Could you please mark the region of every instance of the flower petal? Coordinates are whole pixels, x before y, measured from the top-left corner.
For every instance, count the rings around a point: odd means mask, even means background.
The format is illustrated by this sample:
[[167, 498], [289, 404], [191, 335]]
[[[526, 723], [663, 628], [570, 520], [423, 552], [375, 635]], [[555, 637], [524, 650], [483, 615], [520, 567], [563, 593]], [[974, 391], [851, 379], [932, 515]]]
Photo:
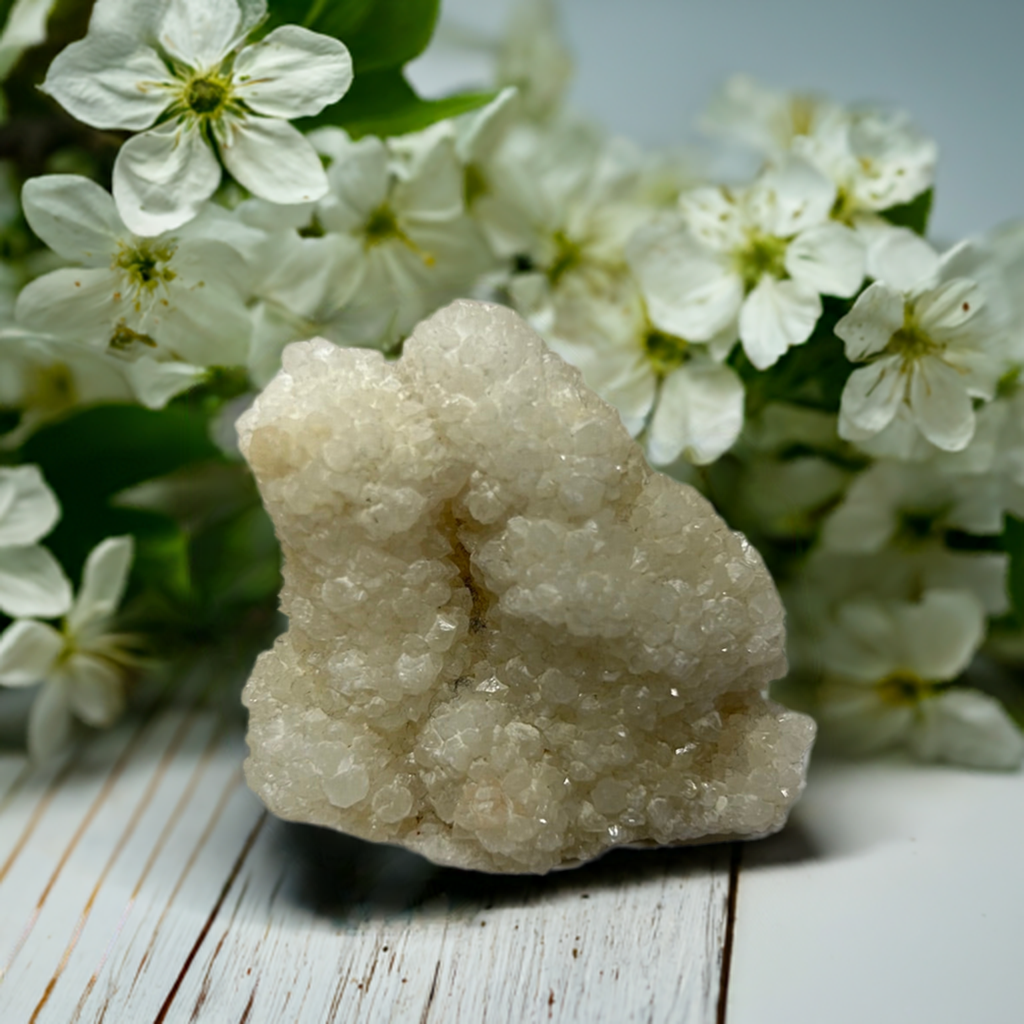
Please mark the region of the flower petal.
[[237, 0], [169, 0], [158, 33], [159, 44], [173, 57], [193, 69], [205, 71], [217, 66], [238, 41], [238, 33], [241, 26], [241, 13]]
[[979, 600], [970, 591], [962, 589], [948, 590], [933, 589], [926, 592], [920, 603], [903, 605], [896, 611], [894, 635], [899, 641], [900, 667], [929, 682], [944, 682], [953, 680], [965, 670], [985, 638], [986, 626], [985, 612]]
[[894, 706], [882, 700], [874, 689], [856, 685], [826, 682], [821, 689], [819, 712], [823, 727], [823, 737], [829, 737], [842, 751], [861, 756], [878, 752], [902, 744], [910, 733], [914, 723], [913, 710], [910, 706]]
[[321, 222], [327, 232], [354, 232], [362, 227], [371, 213], [380, 207], [387, 198], [391, 176], [389, 170], [389, 156], [385, 142], [374, 136], [367, 136], [354, 142], [340, 129], [324, 128], [308, 136], [317, 151], [332, 160], [327, 172], [331, 192], [321, 201], [318, 212]]
[[53, 174], [30, 179], [25, 183], [22, 193], [23, 212], [32, 230], [55, 252], [66, 259], [87, 264], [108, 266], [119, 237], [126, 233], [110, 194], [99, 185], [82, 176]]
[[0, 547], [23, 546], [33, 544], [50, 532], [60, 517], [60, 507], [54, 494], [45, 481], [38, 467], [28, 465], [11, 468], [0, 468]]
[[821, 301], [817, 293], [792, 280], [779, 281], [766, 273], [743, 303], [740, 313], [739, 334], [746, 354], [755, 367], [763, 370], [771, 366], [791, 347], [805, 342], [810, 336], [822, 312]]
[[730, 251], [743, 242], [743, 226], [738, 205], [722, 188], [702, 187], [683, 194], [679, 200], [679, 209], [691, 233], [703, 243], [718, 251]]
[[125, 706], [123, 676], [111, 663], [87, 654], [77, 654], [70, 657], [65, 670], [68, 699], [76, 716], [92, 727], [106, 727], [112, 725], [121, 715]]
[[36, 697], [29, 716], [28, 729], [28, 748], [30, 756], [35, 762], [43, 762], [62, 750], [70, 741], [72, 729], [72, 717], [63, 680], [53, 680], [44, 684]]
[[465, 164], [484, 161], [495, 152], [520, 113], [521, 103], [518, 91], [515, 87], [505, 87], [489, 104], [467, 115], [459, 121], [457, 143], [460, 160]]
[[60, 633], [50, 625], [32, 620], [18, 620], [11, 624], [0, 636], [0, 685], [15, 687], [31, 685], [47, 678], [55, 665], [64, 647], [64, 640]]
[[788, 246], [785, 258], [786, 269], [794, 280], [822, 294], [849, 297], [855, 294], [863, 281], [865, 257], [863, 246], [855, 232], [841, 224], [825, 223], [804, 231]]
[[850, 147], [865, 172], [856, 179], [854, 187], [861, 204], [870, 209], [878, 210], [909, 202], [932, 185], [937, 152], [934, 141], [920, 134], [903, 114], [871, 111], [855, 119], [850, 130]]
[[173, 120], [128, 140], [119, 151], [113, 170], [113, 195], [120, 215], [130, 230], [139, 235], [151, 236], [175, 229], [192, 219], [217, 188], [221, 177], [220, 166], [198, 126], [188, 127]]
[[974, 433], [976, 420], [972, 402], [963, 377], [954, 369], [937, 357], [926, 355], [917, 361], [911, 378], [908, 399], [917, 426], [928, 441], [945, 451], [960, 451], [968, 445]]
[[237, 181], [258, 197], [284, 205], [305, 202], [322, 198], [328, 192], [328, 181], [319, 157], [310, 142], [296, 129], [287, 122], [268, 118], [249, 117], [244, 119], [225, 120], [218, 128], [217, 136], [224, 164]]
[[845, 356], [852, 361], [863, 361], [869, 356], [882, 351], [889, 343], [896, 331], [903, 327], [905, 316], [905, 306], [903, 296], [882, 282], [875, 281], [857, 299], [852, 309], [835, 326], [834, 332], [845, 344]]
[[155, 308], [150, 317], [150, 333], [159, 344], [174, 352], [178, 360], [198, 365], [237, 365], [245, 363], [252, 332], [252, 318], [239, 287], [245, 279], [245, 264], [236, 251], [225, 244], [208, 239], [193, 238], [182, 242], [175, 254], [172, 265], [177, 276], [168, 289], [169, 306]]
[[895, 666], [892, 648], [893, 618], [890, 609], [875, 600], [854, 599], [839, 608], [834, 625], [825, 635], [818, 655], [827, 674], [836, 676], [849, 683], [873, 689], [878, 680], [890, 673]]
[[393, 191], [394, 210], [403, 221], [415, 220], [430, 223], [446, 222], [458, 217], [463, 211], [464, 172], [457, 158], [453, 140], [441, 136], [432, 146], [418, 154], [416, 161], [409, 174], [397, 183]]
[[908, 292], [923, 282], [932, 278], [938, 273], [940, 265], [939, 257], [927, 242], [907, 228], [889, 230], [880, 235], [877, 241], [868, 248], [867, 271], [870, 276], [887, 284], [900, 292]]
[[77, 596], [67, 618], [68, 626], [72, 633], [77, 633], [90, 624], [109, 618], [114, 614], [123, 596], [134, 552], [134, 540], [129, 536], [107, 538], [94, 548], [88, 556], [83, 572], [82, 582]]
[[71, 586], [61, 566], [49, 551], [37, 545], [0, 549], [0, 611], [12, 617], [29, 617], [54, 618], [64, 614], [71, 605]]
[[31, 282], [19, 293], [15, 308], [15, 317], [19, 323], [41, 333], [69, 339], [106, 350], [117, 316], [117, 304], [114, 297], [119, 287], [117, 274], [107, 269], [77, 269], [58, 269]]
[[0, 38], [0, 81], [6, 80], [10, 72], [26, 50], [45, 41], [48, 20], [56, 4], [56, 0], [14, 0], [14, 4], [5, 4], [6, 19]]
[[841, 398], [838, 432], [843, 439], [857, 441], [865, 440], [881, 431], [891, 423], [904, 398], [906, 390], [906, 380], [901, 371], [901, 361], [899, 355], [882, 358], [867, 366], [853, 372], [847, 380]]
[[681, 226], [666, 222], [638, 230], [627, 246], [627, 258], [646, 301], [651, 320], [659, 329], [691, 341], [704, 341], [720, 333], [734, 321], [742, 303], [743, 285], [739, 275], [731, 271], [723, 257], [698, 242]]
[[143, 356], [127, 366], [125, 372], [134, 393], [140, 403], [150, 409], [162, 409], [171, 399], [193, 387], [204, 379], [208, 373], [207, 369], [180, 362], [160, 362], [150, 357]]
[[137, 40], [153, 36], [165, 10], [166, 0], [95, 0], [89, 22], [89, 35], [102, 35], [121, 34]]
[[295, 25], [284, 25], [273, 31], [260, 42], [241, 51], [234, 65], [234, 81], [240, 97], [258, 114], [285, 119], [316, 115], [325, 107], [337, 101], [347, 92], [353, 78], [351, 57], [346, 47], [338, 40]]
[[646, 447], [651, 461], [657, 465], [669, 465], [682, 456], [697, 465], [705, 465], [714, 461], [733, 445], [743, 426], [745, 393], [741, 381], [730, 367], [712, 364], [690, 363], [668, 374], [662, 384]]
[[50, 65], [41, 90], [51, 96], [79, 121], [97, 128], [139, 131], [150, 127], [171, 102], [169, 87], [172, 83], [170, 74], [157, 52], [134, 37], [120, 33], [91, 32], [85, 38], [73, 43], [60, 52]]
[[790, 238], [827, 220], [836, 198], [836, 186], [802, 157], [790, 156], [779, 166], [768, 171], [751, 189], [750, 198], [751, 210], [758, 224], [765, 233], [782, 238]]
[[963, 278], [955, 278], [921, 295], [913, 305], [922, 332], [936, 342], [955, 340], [957, 335], [963, 330], [964, 325], [982, 311], [986, 304], [985, 292], [975, 281]]
[[916, 755], [923, 760], [944, 761], [985, 769], [1012, 770], [1019, 767], [1024, 756], [1024, 736], [999, 702], [991, 696], [970, 689], [952, 689], [927, 702], [921, 709], [923, 717], [911, 736], [911, 745]]

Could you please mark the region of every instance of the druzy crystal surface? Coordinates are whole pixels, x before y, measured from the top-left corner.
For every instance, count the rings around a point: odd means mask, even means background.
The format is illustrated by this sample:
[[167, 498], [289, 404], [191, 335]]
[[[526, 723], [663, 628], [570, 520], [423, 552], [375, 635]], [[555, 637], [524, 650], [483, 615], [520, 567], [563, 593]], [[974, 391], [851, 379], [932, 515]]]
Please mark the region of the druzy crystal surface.
[[371, 840], [400, 844], [443, 864], [490, 871], [539, 873], [588, 860], [617, 845], [682, 843], [764, 835], [780, 828], [802, 787], [814, 723], [765, 699], [766, 685], [785, 671], [783, 610], [758, 553], [721, 521], [699, 493], [651, 470], [618, 418], [512, 311], [462, 300], [418, 326], [398, 361], [316, 340], [288, 347], [282, 370], [238, 424], [240, 437], [284, 549], [283, 601], [290, 628], [258, 662], [244, 694], [250, 712], [248, 782], [272, 811], [284, 818], [325, 825]]

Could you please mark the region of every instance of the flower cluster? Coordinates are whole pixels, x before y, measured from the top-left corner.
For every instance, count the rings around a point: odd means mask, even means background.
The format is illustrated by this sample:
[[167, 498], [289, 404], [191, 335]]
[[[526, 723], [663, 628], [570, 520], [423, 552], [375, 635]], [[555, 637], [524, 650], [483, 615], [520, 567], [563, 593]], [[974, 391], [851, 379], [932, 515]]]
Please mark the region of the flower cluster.
[[[1004, 768], [1021, 762], [1024, 739], [995, 693], [1012, 705], [1020, 683], [1006, 683], [999, 669], [1019, 658], [1024, 625], [1024, 341], [1024, 230], [1015, 227], [939, 250], [925, 239], [937, 148], [901, 113], [773, 90], [737, 77], [714, 99], [703, 128], [752, 148], [761, 166], [751, 180], [723, 184], [680, 156], [646, 153], [577, 117], [563, 105], [570, 65], [548, 0], [520, 4], [498, 56], [493, 97], [455, 116], [410, 117], [405, 85], [398, 84], [392, 123], [381, 99], [350, 119], [322, 117], [353, 85], [353, 59], [338, 38], [293, 24], [267, 28], [264, 0], [97, 0], [86, 37], [65, 47], [47, 70], [42, 90], [86, 126], [129, 133], [112, 163], [109, 192], [100, 174], [50, 173], [24, 181], [19, 210], [42, 248], [6, 265], [0, 281], [0, 405], [17, 414], [1, 442], [13, 453], [42, 426], [87, 404], [137, 402], [153, 410], [182, 409], [196, 394], [227, 416], [276, 373], [286, 343], [314, 336], [395, 353], [418, 320], [457, 295], [478, 295], [512, 304], [617, 410], [653, 465], [699, 486], [762, 549], [788, 601], [793, 672], [786, 685], [818, 711], [827, 738], [859, 752], [904, 744], [922, 758]], [[110, 666], [123, 667], [93, 594], [116, 606], [130, 555], [112, 542], [96, 551], [63, 632], [20, 618], [0, 638], [0, 683], [47, 677], [48, 730], [69, 707], [92, 724], [108, 721], [117, 705]], [[56, 518], [54, 505], [30, 529], [15, 515], [11, 551], [0, 547], [0, 609], [12, 616], [62, 616], [71, 599], [52, 582], [36, 590], [54, 599], [45, 608], [13, 601], [8, 568], [51, 557], [34, 545]], [[45, 505], [42, 479], [23, 475], [17, 502]]]
[[[0, 469], [0, 610], [14, 619], [0, 634], [0, 686], [17, 687], [43, 683], [33, 703], [28, 725], [28, 744], [31, 755], [42, 760], [68, 742], [74, 717], [92, 726], [109, 726], [119, 716], [125, 699], [125, 685], [136, 662], [133, 637], [110, 631], [125, 590], [133, 552], [132, 537], [110, 537], [95, 548], [87, 558], [78, 595], [72, 599], [72, 586], [54, 556], [37, 542], [53, 528], [60, 515], [59, 503], [36, 466]], [[63, 617], [60, 631], [40, 619]]]

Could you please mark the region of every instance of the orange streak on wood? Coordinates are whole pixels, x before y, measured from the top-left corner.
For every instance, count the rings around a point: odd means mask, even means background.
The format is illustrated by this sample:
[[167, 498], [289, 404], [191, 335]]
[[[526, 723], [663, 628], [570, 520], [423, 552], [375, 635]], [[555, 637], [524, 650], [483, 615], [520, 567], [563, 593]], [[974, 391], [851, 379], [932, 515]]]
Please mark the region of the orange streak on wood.
[[159, 934], [169, 912], [181, 890], [187, 877], [194, 866], [199, 854], [208, 841], [217, 822], [223, 813], [231, 796], [243, 783], [243, 769], [239, 768], [231, 777], [225, 787], [209, 821], [183, 868], [154, 928], [145, 952], [139, 964], [129, 990], [130, 996], [140, 978], [145, 967], [151, 956]]
[[[71, 1023], [78, 1020], [116, 941], [123, 929], [146, 880], [196, 791], [224, 735], [227, 723], [222, 720], [214, 731], [187, 785], [166, 822], [143, 868], [107, 945], [78, 1002]], [[218, 817], [226, 800], [222, 799], [217, 807], [214, 818]], [[173, 744], [168, 756], [172, 756], [181, 744]], [[241, 769], [233, 777], [239, 785], [241, 781]], [[94, 892], [94, 897], [106, 874], [106, 869]], [[209, 832], [209, 825], [200, 841], [201, 846]], [[150, 943], [150, 949], [157, 935], [155, 930]], [[175, 894], [182, 883], [180, 878], [175, 889]], [[147, 789], [147, 802], [152, 795]], [[162, 923], [167, 908], [159, 919]], [[194, 856], [189, 859], [189, 867], [194, 860]]]
[[[71, 856], [113, 789], [134, 754], [153, 719], [146, 721], [121, 753], [104, 784], [64, 850], [20, 936], [0, 972], [0, 984], [4, 980], [38, 919], [44, 905]], [[33, 814], [33, 819], [0, 875], [0, 880], [24, 845], [29, 833], [35, 828], [42, 807]], [[62, 780], [73, 766], [73, 762], [68, 763], [57, 778]], [[49, 791], [42, 804], [46, 804], [53, 797]]]
[[222, 906], [257, 838], [268, 818], [268, 813], [263, 811], [250, 833], [223, 886], [221, 892], [202, 929], [187, 957], [153, 1024], [164, 1024], [182, 983]]
[[[51, 781], [32, 814], [29, 821], [7, 859], [0, 869], [0, 884], [4, 879], [34, 832], [60, 787], [70, 774], [75, 764], [75, 758], [70, 758], [68, 762]], [[3, 977], [5, 967], [0, 973], [0, 981]]]
[[[38, 1017], [51, 995], [58, 980], [65, 970], [107, 877], [133, 835], [143, 815], [150, 805], [171, 763], [192, 727], [195, 711], [184, 717], [173, 735], [139, 801], [133, 810], [127, 824], [105, 864], [80, 914], [70, 940], [47, 987], [29, 1019], [29, 1024], [36, 1024]], [[40, 908], [52, 885], [52, 881], [39, 904]], [[165, 840], [167, 832], [166, 827], [160, 838], [160, 844]], [[132, 894], [132, 902], [138, 890]]]

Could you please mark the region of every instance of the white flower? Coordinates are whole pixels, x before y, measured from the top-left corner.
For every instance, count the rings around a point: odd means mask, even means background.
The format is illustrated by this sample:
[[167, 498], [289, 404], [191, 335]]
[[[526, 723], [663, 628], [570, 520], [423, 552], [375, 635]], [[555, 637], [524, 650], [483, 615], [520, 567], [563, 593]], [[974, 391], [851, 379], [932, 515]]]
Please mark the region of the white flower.
[[702, 123], [707, 130], [739, 139], [772, 161], [782, 163], [791, 152], [804, 158], [838, 187], [833, 217], [858, 226], [878, 225], [874, 213], [908, 203], [932, 186], [937, 153], [935, 142], [921, 133], [904, 114], [870, 108], [847, 109], [819, 96], [770, 89], [743, 76], [731, 79], [711, 103]]
[[133, 638], [110, 632], [112, 619], [122, 599], [133, 554], [132, 538], [118, 537], [105, 540], [90, 553], [83, 572], [82, 585], [60, 631], [47, 624], [30, 619], [18, 619], [0, 635], [0, 685], [23, 686], [44, 682], [30, 713], [28, 743], [31, 756], [43, 760], [66, 743], [74, 716], [93, 726], [109, 726], [120, 716], [124, 705], [124, 683], [127, 670], [137, 661], [130, 651]]
[[701, 188], [685, 194], [680, 201], [682, 224], [665, 219], [639, 231], [629, 244], [628, 255], [655, 324], [667, 332], [695, 340], [707, 340], [731, 328], [736, 329], [748, 358], [759, 370], [772, 366], [789, 348], [807, 341], [822, 312], [821, 294], [851, 297], [863, 281], [864, 259], [862, 243], [850, 229], [829, 219], [836, 197], [836, 187], [803, 160], [791, 159], [782, 167], [768, 171], [749, 188], [736, 192], [722, 188]]
[[46, 37], [46, 28], [48, 20], [56, 4], [56, 0], [16, 0], [9, 10], [0, 40], [0, 81], [4, 80], [17, 63], [24, 51], [43, 42]]
[[19, 411], [20, 419], [16, 428], [3, 435], [0, 444], [9, 448], [16, 447], [41, 424], [76, 407], [95, 403], [131, 401], [135, 395], [124, 372], [130, 365], [77, 344], [36, 336], [21, 330], [8, 328], [0, 331], [0, 407]]
[[545, 126], [520, 126], [511, 131], [489, 165], [488, 190], [471, 207], [495, 253], [515, 271], [506, 285], [513, 304], [542, 333], [551, 322], [560, 291], [577, 279], [598, 293], [608, 277], [626, 273], [625, 250], [627, 241], [652, 215], [652, 206], [639, 195], [646, 167], [637, 149], [623, 140], [603, 138], [588, 125], [570, 122]]
[[730, 509], [730, 522], [735, 528], [752, 535], [766, 535], [773, 538], [813, 537], [825, 510], [833, 506], [848, 485], [850, 473], [829, 460], [815, 455], [806, 454], [780, 459], [753, 459], [745, 463], [742, 488], [737, 491], [734, 508]]
[[934, 589], [954, 589], [968, 591], [976, 597], [989, 617], [1004, 615], [1009, 609], [1008, 580], [1009, 556], [1001, 551], [961, 551], [946, 547], [944, 539], [932, 536], [912, 545], [892, 545], [874, 553], [861, 551], [843, 555], [820, 546], [801, 564], [800, 569], [785, 585], [787, 610], [792, 620], [801, 606], [809, 611], [808, 622], [817, 621], [823, 613], [830, 613], [858, 599], [913, 601], [926, 591]]
[[559, 31], [556, 6], [553, 0], [519, 0], [512, 8], [498, 55], [496, 74], [498, 87], [514, 86], [522, 97], [525, 114], [533, 120], [547, 120], [559, 109], [573, 72], [572, 61]]
[[296, 313], [316, 321], [322, 335], [343, 344], [389, 345], [404, 337], [423, 316], [453, 296], [468, 291], [479, 274], [491, 266], [487, 249], [474, 224], [466, 215], [463, 200], [463, 175], [450, 137], [435, 133], [409, 157], [396, 158], [386, 142], [371, 135], [354, 142], [342, 130], [325, 128], [310, 136], [328, 160], [329, 193], [316, 206], [308, 234], [316, 245], [308, 246], [308, 259], [332, 267], [329, 276], [313, 272], [309, 288], [292, 272], [283, 270], [284, 280], [269, 283], [269, 289], [291, 292]]
[[842, 112], [840, 107], [824, 97], [808, 93], [788, 92], [769, 88], [741, 74], [730, 78], [715, 96], [701, 120], [701, 126], [705, 131], [734, 138], [772, 160], [781, 160], [792, 151], [795, 140], [813, 135]]
[[736, 373], [722, 362], [732, 340], [723, 345], [690, 344], [654, 328], [633, 283], [626, 278], [609, 281], [602, 294], [594, 294], [582, 278], [568, 283], [560, 294], [555, 321], [546, 338], [551, 348], [581, 371], [588, 385], [617, 408], [629, 433], [640, 436], [650, 462], [667, 467], [682, 458], [700, 466], [714, 461], [733, 445], [743, 426], [744, 388]]
[[36, 466], [21, 466], [13, 468], [0, 468], [0, 611], [10, 616], [32, 616], [51, 617], [63, 614], [71, 603], [71, 586], [53, 554], [36, 543], [53, 528], [60, 516], [60, 509], [56, 498]]
[[124, 0], [98, 0], [86, 38], [68, 46], [53, 62], [42, 88], [80, 120], [97, 128], [143, 131], [128, 141], [118, 154], [113, 173], [113, 192], [122, 217], [137, 235], [155, 235], [175, 229], [193, 217], [218, 186], [222, 174], [218, 156], [235, 179], [254, 194], [277, 203], [290, 204], [317, 199], [327, 191], [326, 177], [314, 149], [288, 120], [316, 114], [346, 93], [353, 76], [348, 50], [337, 40], [294, 25], [281, 26], [255, 45], [243, 46], [247, 35], [265, 15], [265, 0], [167, 0], [166, 4], [129, 3]]
[[25, 286], [16, 303], [16, 317], [21, 324], [41, 333], [84, 344], [139, 364], [127, 372], [146, 404], [159, 405], [174, 393], [190, 386], [203, 374], [197, 367], [245, 364], [252, 324], [243, 301], [246, 267], [238, 253], [221, 241], [200, 237], [201, 220], [178, 235], [165, 234], [152, 238], [134, 236], [123, 224], [109, 194], [88, 179], [69, 175], [49, 175], [27, 181], [23, 194], [24, 213], [34, 231], [60, 256], [81, 266], [53, 271]]
[[822, 545], [829, 550], [851, 553], [878, 552], [891, 543], [914, 546], [933, 536], [942, 537], [947, 530], [960, 530], [977, 536], [999, 536], [1004, 527], [1001, 479], [990, 474], [956, 474], [940, 471], [930, 465], [884, 461], [875, 463], [857, 476], [839, 505], [824, 523], [822, 530]]
[[833, 628], [826, 634], [819, 650], [826, 677], [821, 690], [821, 716], [824, 727], [849, 750], [864, 753], [906, 745], [922, 760], [944, 760], [984, 768], [1015, 768], [1024, 756], [1024, 738], [997, 701], [979, 692], [947, 686], [964, 672], [986, 635], [984, 609], [971, 593], [955, 590], [930, 590], [916, 603], [858, 601], [841, 608]]
[[966, 448], [975, 431], [974, 398], [993, 399], [996, 383], [1006, 368], [1001, 328], [988, 306], [986, 293], [976, 281], [961, 275], [959, 264], [966, 261], [967, 249], [958, 246], [941, 258], [922, 240], [908, 230], [894, 231], [871, 252], [869, 271], [876, 280], [858, 298], [852, 310], [834, 328], [844, 342], [847, 359], [869, 364], [851, 374], [842, 393], [839, 428], [842, 438], [863, 442], [889, 426], [902, 406], [906, 407], [914, 424], [931, 444], [951, 452]]
[[793, 148], [834, 182], [839, 190], [833, 216], [854, 226], [879, 227], [874, 214], [910, 202], [933, 185], [937, 151], [935, 142], [918, 131], [905, 115], [871, 110], [847, 113], [827, 119], [815, 133], [794, 140]]

